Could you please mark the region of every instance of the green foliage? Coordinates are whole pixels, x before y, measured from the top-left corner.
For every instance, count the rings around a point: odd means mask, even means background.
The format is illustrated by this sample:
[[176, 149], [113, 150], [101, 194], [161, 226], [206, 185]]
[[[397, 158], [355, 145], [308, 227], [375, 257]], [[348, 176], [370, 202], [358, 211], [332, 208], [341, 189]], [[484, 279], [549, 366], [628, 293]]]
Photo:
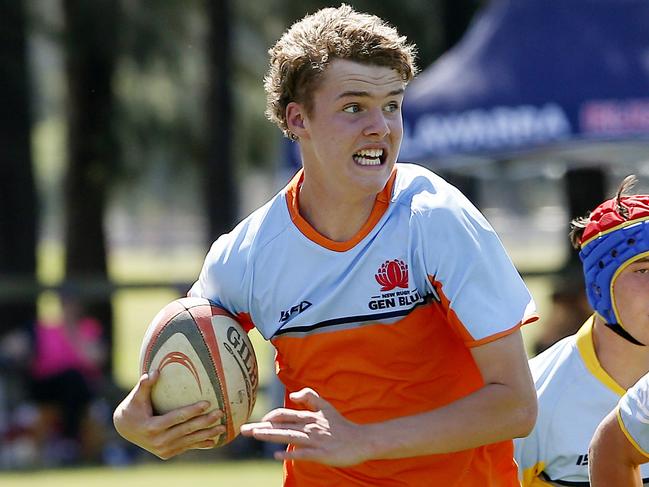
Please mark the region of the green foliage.
[[[121, 154], [111, 169], [114, 183], [136, 186], [150, 179], [170, 178], [176, 186], [184, 181], [179, 176], [198, 171], [206, 155], [206, 147], [210, 134], [206, 132], [207, 71], [206, 46], [208, 39], [206, 15], [207, 0], [168, 0], [153, 2], [121, 0], [120, 28], [117, 38], [119, 57], [113, 82], [117, 100], [117, 120], [115, 127]], [[231, 4], [233, 67], [230, 80], [233, 92], [233, 115], [234, 165], [244, 171], [248, 166], [271, 167], [276, 160], [281, 135], [277, 129], [264, 118], [265, 99], [262, 82], [267, 66], [267, 50], [276, 41], [287, 26], [309, 13], [332, 4], [321, 0], [271, 0], [264, 2], [242, 0]], [[349, 4], [359, 10], [377, 14], [395, 25], [401, 32], [418, 45], [420, 67], [428, 66], [441, 52], [443, 31], [441, 23], [442, 0], [422, 0], [373, 2], [369, 0], [349, 0]], [[39, 3], [32, 8], [32, 29], [38, 34], [54, 41], [60, 41], [62, 28], [60, 13], [51, 4], [47, 9]], [[40, 111], [46, 106], [61, 109], [62, 103], [53, 102], [53, 97], [62, 98], [62, 93], [40, 93], [35, 110]], [[196, 177], [186, 176], [184, 183], [187, 188]]]
[[119, 137], [122, 150], [122, 180], [151, 178], [151, 168], [168, 169], [173, 178], [196, 165], [204, 153], [204, 146], [205, 66], [204, 47], [206, 28], [201, 9], [202, 1], [167, 1], [160, 2], [124, 2], [124, 25], [120, 35], [121, 55], [114, 82], [119, 105]]

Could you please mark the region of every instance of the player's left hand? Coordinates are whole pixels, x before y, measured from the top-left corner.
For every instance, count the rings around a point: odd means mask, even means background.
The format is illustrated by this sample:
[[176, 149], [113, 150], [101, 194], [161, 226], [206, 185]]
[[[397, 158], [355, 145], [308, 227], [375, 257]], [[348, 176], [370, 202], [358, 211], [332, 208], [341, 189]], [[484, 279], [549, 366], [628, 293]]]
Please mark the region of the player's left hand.
[[275, 409], [264, 416], [260, 422], [242, 425], [241, 433], [246, 436], [251, 436], [259, 440], [283, 444], [291, 444], [294, 448], [290, 451], [275, 452], [275, 458], [279, 460], [307, 460], [334, 466], [348, 466], [357, 464], [370, 459], [363, 444], [362, 426], [347, 420], [328, 402], [322, 398], [312, 389], [306, 388], [290, 394], [290, 399], [295, 403], [305, 407], [305, 411], [282, 408]]

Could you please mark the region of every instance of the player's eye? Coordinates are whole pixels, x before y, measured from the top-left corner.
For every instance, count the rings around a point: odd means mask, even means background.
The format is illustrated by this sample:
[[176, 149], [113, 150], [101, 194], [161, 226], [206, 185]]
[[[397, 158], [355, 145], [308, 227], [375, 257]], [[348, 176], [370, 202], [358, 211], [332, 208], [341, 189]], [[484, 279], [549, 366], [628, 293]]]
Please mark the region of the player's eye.
[[642, 274], [644, 275], [649, 274], [649, 262], [641, 261], [643, 262], [637, 262], [630, 265], [631, 269], [634, 274]]
[[385, 111], [391, 113], [393, 113], [399, 111], [400, 107], [398, 103], [396, 102], [390, 102], [392, 103], [388, 103], [384, 108]]
[[359, 105], [354, 103], [355, 104], [350, 104], [343, 107], [343, 111], [347, 113], [357, 113], [361, 110]]

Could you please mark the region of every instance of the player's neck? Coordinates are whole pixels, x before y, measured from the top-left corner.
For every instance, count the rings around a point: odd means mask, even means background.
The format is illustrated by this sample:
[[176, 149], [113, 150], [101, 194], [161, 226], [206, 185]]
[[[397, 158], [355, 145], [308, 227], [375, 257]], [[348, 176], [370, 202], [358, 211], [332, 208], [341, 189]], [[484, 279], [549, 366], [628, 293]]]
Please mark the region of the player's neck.
[[298, 201], [300, 214], [319, 233], [332, 241], [343, 242], [350, 240], [359, 232], [370, 216], [375, 203], [376, 195], [353, 199], [330, 191], [326, 191], [313, 185], [303, 184], [300, 189]]
[[608, 328], [597, 316], [593, 332], [593, 337], [596, 354], [601, 365], [606, 371], [624, 390], [630, 387], [649, 370], [649, 346], [637, 346], [624, 339]]

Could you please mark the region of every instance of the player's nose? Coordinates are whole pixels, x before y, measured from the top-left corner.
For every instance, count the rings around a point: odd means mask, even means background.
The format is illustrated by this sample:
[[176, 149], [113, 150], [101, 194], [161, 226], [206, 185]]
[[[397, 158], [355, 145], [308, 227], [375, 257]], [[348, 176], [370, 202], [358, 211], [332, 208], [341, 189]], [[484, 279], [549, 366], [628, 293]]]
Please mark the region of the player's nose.
[[367, 123], [363, 133], [367, 136], [374, 136], [382, 138], [388, 135], [391, 131], [389, 123], [383, 110], [379, 108], [376, 108], [368, 111]]

